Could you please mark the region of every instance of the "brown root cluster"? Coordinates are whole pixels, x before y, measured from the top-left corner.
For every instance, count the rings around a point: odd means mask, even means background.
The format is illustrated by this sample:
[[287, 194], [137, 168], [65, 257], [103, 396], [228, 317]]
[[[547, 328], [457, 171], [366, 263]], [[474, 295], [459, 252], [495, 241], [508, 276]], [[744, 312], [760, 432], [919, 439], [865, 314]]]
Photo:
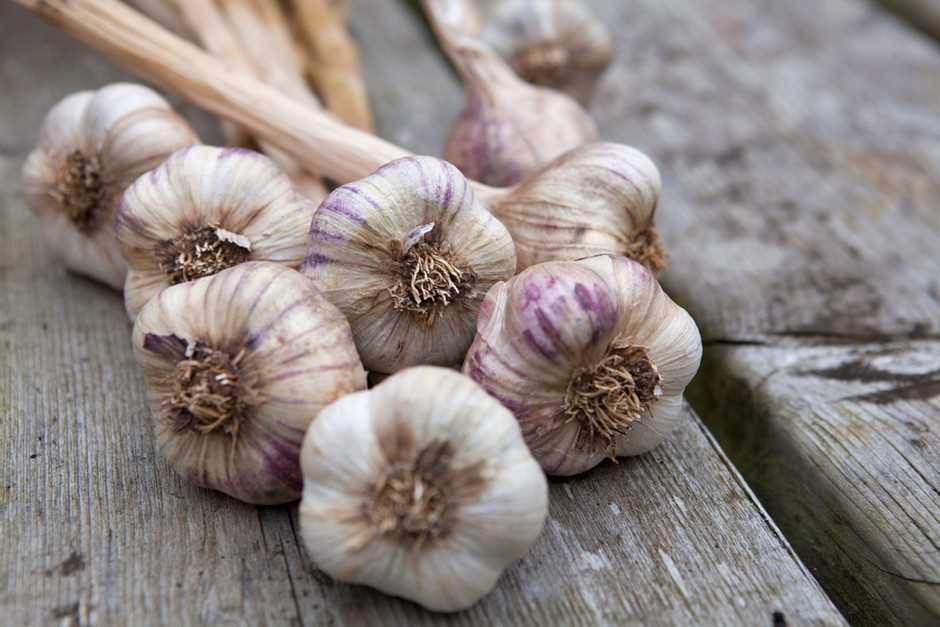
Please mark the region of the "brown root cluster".
[[572, 65], [569, 52], [564, 43], [556, 40], [543, 40], [530, 43], [513, 54], [510, 63], [524, 80], [537, 85], [552, 87], [559, 85], [572, 73]]
[[250, 259], [250, 250], [233, 241], [220, 236], [218, 227], [210, 225], [186, 232], [174, 239], [165, 241], [156, 249], [160, 270], [167, 275], [171, 284], [177, 284], [212, 275]]
[[246, 353], [244, 348], [233, 357], [226, 352], [214, 349], [201, 342], [195, 342], [187, 352], [187, 356], [178, 362], [170, 379], [171, 391], [163, 400], [162, 407], [165, 414], [172, 422], [177, 431], [188, 429], [204, 434], [220, 431], [232, 435], [233, 439], [237, 439], [241, 424], [252, 408], [260, 402], [257, 378], [240, 365]]
[[102, 206], [105, 199], [105, 187], [98, 158], [85, 156], [80, 150], [75, 150], [67, 156], [59, 175], [53, 194], [80, 232], [88, 234], [94, 231], [103, 221], [106, 216]]
[[565, 422], [578, 421], [582, 426], [582, 442], [588, 443], [600, 440], [611, 450], [617, 437], [624, 434], [633, 426], [656, 399], [661, 377], [650, 359], [646, 348], [638, 346], [628, 346], [620, 348], [612, 348], [604, 358], [595, 365], [579, 370], [570, 380], [566, 393], [564, 408]]
[[644, 266], [654, 274], [664, 269], [667, 265], [666, 252], [658, 232], [654, 226], [651, 225], [634, 234], [623, 253], [628, 258]]
[[397, 282], [389, 288], [396, 309], [412, 312], [425, 318], [429, 325], [442, 316], [445, 308], [454, 302], [472, 286], [477, 277], [471, 270], [458, 268], [452, 261], [452, 257], [435, 244], [424, 241], [419, 241], [400, 256], [396, 268]]

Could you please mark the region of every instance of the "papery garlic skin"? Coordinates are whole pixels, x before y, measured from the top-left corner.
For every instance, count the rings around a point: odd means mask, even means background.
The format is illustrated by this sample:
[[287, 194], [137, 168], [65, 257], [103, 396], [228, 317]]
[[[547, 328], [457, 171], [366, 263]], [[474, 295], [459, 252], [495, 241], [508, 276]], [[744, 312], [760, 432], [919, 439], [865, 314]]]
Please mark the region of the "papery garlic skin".
[[512, 414], [466, 377], [440, 367], [415, 367], [393, 375], [372, 390], [346, 396], [320, 412], [307, 434], [301, 455], [305, 488], [300, 508], [301, 532], [308, 550], [318, 567], [338, 580], [368, 585], [387, 593], [409, 599], [435, 611], [454, 611], [469, 607], [493, 587], [502, 571], [525, 552], [540, 532], [547, 514], [547, 485], [543, 473], [527, 449]]
[[94, 91], [79, 92], [66, 97], [50, 110], [43, 122], [37, 146], [24, 163], [22, 185], [27, 204], [39, 219], [46, 242], [68, 269], [119, 289], [123, 286], [127, 268], [115, 238], [113, 215], [122, 193], [140, 174], [156, 166], [175, 150], [199, 142], [195, 133], [161, 96], [149, 88], [129, 83], [116, 83]]
[[115, 219], [118, 240], [128, 267], [124, 302], [132, 320], [150, 298], [170, 285], [201, 277], [246, 261], [272, 261], [296, 268], [304, 258], [310, 221], [316, 207], [315, 203], [295, 190], [290, 180], [268, 157], [246, 149], [193, 146], [172, 154], [162, 165], [141, 177], [125, 193]]
[[349, 319], [363, 363], [367, 369], [387, 374], [417, 364], [458, 365], [474, 335], [477, 308], [490, 286], [513, 275], [516, 264], [513, 242], [505, 227], [479, 203], [466, 179], [450, 163], [430, 157], [408, 157], [391, 162], [369, 176], [334, 190], [318, 209], [310, 225], [309, 248], [302, 270]]
[[570, 97], [554, 90], [534, 87], [517, 78], [498, 56], [479, 43], [455, 34], [448, 48], [464, 80], [468, 103], [451, 128], [444, 150], [444, 158], [453, 163], [469, 178], [494, 186], [507, 186], [515, 184], [569, 150], [596, 139], [598, 132], [593, 121], [580, 105]]
[[583, 101], [589, 99], [598, 75], [605, 69], [611, 60], [613, 49], [611, 36], [603, 23], [593, 16], [580, 0], [492, 0], [481, 4], [489, 5], [479, 36], [507, 60], [517, 74], [528, 82], [561, 90]]
[[355, 350], [349, 327], [342, 314], [323, 297], [310, 281], [296, 271], [275, 263], [248, 262], [205, 278], [167, 288], [144, 306], [133, 328], [134, 357], [143, 370], [158, 443], [163, 455], [180, 475], [198, 485], [220, 491], [251, 504], [278, 504], [298, 499], [301, 488], [299, 452], [308, 425], [322, 408], [348, 393], [365, 388], [365, 374]]
[[682, 393], [699, 368], [702, 350], [700, 334], [690, 315], [667, 296], [649, 271], [626, 258], [603, 255], [576, 261], [546, 263], [532, 267], [490, 290], [480, 310], [477, 335], [464, 363], [464, 372], [515, 413], [527, 443], [547, 474], [572, 475], [590, 469], [606, 457], [635, 455], [648, 451], [663, 441], [681, 420]]
[[654, 225], [654, 217], [661, 191], [661, 178], [655, 164], [643, 153], [631, 147], [610, 143], [592, 143], [570, 151], [491, 204], [492, 211], [509, 230], [515, 243], [519, 270], [545, 261], [577, 259], [598, 254], [624, 255], [639, 262], [654, 272], [665, 267], [665, 253]]

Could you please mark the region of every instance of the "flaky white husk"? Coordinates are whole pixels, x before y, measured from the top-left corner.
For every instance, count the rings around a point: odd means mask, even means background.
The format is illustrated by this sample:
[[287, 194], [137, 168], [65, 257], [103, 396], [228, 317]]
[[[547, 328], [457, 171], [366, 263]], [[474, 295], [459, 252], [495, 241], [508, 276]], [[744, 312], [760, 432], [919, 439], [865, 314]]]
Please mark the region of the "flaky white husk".
[[[136, 84], [116, 83], [94, 91], [79, 92], [66, 97], [50, 110], [42, 125], [37, 146], [27, 159], [23, 167], [22, 184], [26, 201], [38, 218], [48, 245], [70, 270], [95, 279], [118, 289], [123, 287], [126, 268], [115, 237], [113, 222], [114, 210], [125, 188], [141, 174], [155, 167], [175, 150], [199, 141], [189, 126], [160, 95], [148, 88]], [[94, 210], [100, 214], [93, 231], [85, 233], [77, 228], [55, 196], [55, 188], [61, 177], [66, 158], [76, 150], [89, 158], [96, 158], [100, 163], [105, 192], [103, 204]]]
[[655, 447], [665, 439], [681, 419], [682, 393], [697, 371], [701, 358], [701, 338], [692, 317], [665, 294], [654, 277], [643, 267], [625, 258], [604, 255], [571, 262], [553, 262], [535, 266], [490, 290], [480, 310], [477, 335], [465, 361], [463, 370], [516, 415], [527, 443], [547, 474], [572, 475], [590, 469], [611, 453], [601, 438], [584, 438], [578, 443], [583, 426], [576, 420], [564, 423], [565, 392], [574, 374], [601, 361], [610, 347], [639, 346], [647, 349], [650, 360], [661, 376], [661, 395], [614, 444], [617, 456], [637, 455]]
[[[319, 207], [310, 226], [309, 247], [302, 270], [349, 319], [365, 368], [387, 374], [417, 364], [458, 365], [474, 336], [477, 309], [487, 290], [496, 282], [511, 277], [516, 265], [514, 245], [508, 231], [476, 198], [466, 179], [450, 163], [430, 157], [406, 157], [389, 163], [367, 177], [335, 189]], [[396, 308], [390, 289], [399, 280], [394, 268], [400, 248], [419, 227], [434, 224], [434, 228], [420, 239], [440, 243], [452, 253], [454, 265], [473, 272], [477, 279], [429, 325], [427, 320], [412, 312]]]
[[[311, 556], [320, 568], [338, 580], [368, 585], [387, 593], [409, 599], [435, 611], [455, 611], [472, 605], [492, 588], [502, 571], [525, 552], [540, 532], [547, 514], [547, 486], [543, 473], [527, 449], [512, 414], [470, 380], [453, 371], [432, 367], [415, 367], [392, 376], [371, 390], [346, 396], [321, 412], [307, 433], [301, 457], [304, 476], [304, 493], [300, 508], [301, 532]], [[423, 546], [409, 548], [372, 527], [361, 512], [370, 507], [375, 485], [392, 464], [413, 462], [418, 451], [436, 441], [446, 441], [454, 448], [453, 468], [477, 467], [484, 481], [479, 492], [456, 504], [456, 518], [451, 533]]]
[[441, 32], [450, 32], [449, 50], [465, 83], [467, 104], [451, 128], [444, 150], [444, 157], [453, 163], [468, 177], [493, 186], [509, 186], [517, 183], [564, 153], [597, 138], [597, 130], [593, 121], [580, 105], [570, 97], [557, 91], [533, 86], [519, 79], [498, 55], [479, 42], [445, 29]]
[[[358, 358], [346, 319], [309, 281], [295, 270], [269, 262], [247, 262], [209, 277], [167, 288], [144, 307], [133, 328], [133, 351], [146, 379], [148, 398], [160, 451], [180, 475], [200, 486], [218, 490], [249, 503], [268, 504], [283, 503], [299, 498], [301, 487], [299, 452], [307, 427], [321, 409], [343, 395], [365, 388], [365, 373]], [[251, 372], [259, 381], [260, 404], [241, 422], [237, 439], [219, 430], [205, 434], [186, 428], [180, 431], [168, 417], [162, 404], [172, 386], [171, 379], [190, 342], [200, 342], [234, 356], [245, 349], [239, 372]]]
[[[555, 88], [585, 101], [589, 99], [597, 78], [612, 59], [612, 39], [604, 24], [592, 15], [581, 0], [483, 0], [482, 28], [479, 36], [509, 62], [517, 74], [527, 80]], [[552, 55], [560, 55], [558, 73], [540, 77], [532, 72], [533, 68], [525, 63], [525, 52], [540, 47], [548, 49]]]
[[132, 320], [148, 300], [170, 285], [170, 278], [162, 268], [156, 252], [161, 244], [186, 232], [213, 225], [246, 239], [250, 245], [250, 261], [273, 261], [295, 269], [303, 260], [307, 245], [307, 233], [316, 205], [312, 200], [296, 192], [290, 179], [265, 155], [241, 148], [221, 148], [199, 145], [175, 152], [161, 165], [136, 181], [125, 193], [115, 220], [118, 240], [129, 267], [124, 293], [127, 312]]
[[609, 143], [592, 143], [575, 149], [560, 157], [491, 205], [492, 211], [509, 230], [515, 243], [519, 270], [545, 261], [578, 259], [599, 254], [630, 255], [639, 235], [653, 226], [655, 213], [661, 190], [661, 179], [655, 164], [643, 153], [631, 147]]

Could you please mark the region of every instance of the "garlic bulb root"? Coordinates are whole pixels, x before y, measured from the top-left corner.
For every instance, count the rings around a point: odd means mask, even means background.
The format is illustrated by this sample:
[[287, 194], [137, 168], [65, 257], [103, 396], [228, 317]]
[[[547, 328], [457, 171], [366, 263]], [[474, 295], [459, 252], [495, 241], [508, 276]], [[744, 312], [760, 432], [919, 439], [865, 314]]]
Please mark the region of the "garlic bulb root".
[[160, 95], [147, 87], [126, 83], [116, 83], [94, 91], [79, 92], [66, 97], [51, 109], [43, 122], [37, 146], [24, 163], [22, 184], [26, 201], [40, 222], [45, 240], [68, 269], [119, 289], [124, 283], [126, 265], [118, 246], [113, 225], [114, 212], [124, 190], [139, 175], [157, 165], [173, 151], [198, 142], [194, 132]]
[[299, 272], [271, 262], [247, 262], [204, 278], [172, 286], [161, 292], [142, 309], [133, 329], [134, 356], [143, 370], [160, 450], [179, 474], [200, 486], [216, 489], [249, 503], [282, 503], [297, 499], [301, 488], [299, 450], [307, 426], [320, 409], [345, 394], [365, 388], [365, 374], [354, 348], [348, 322]]
[[453, 611], [469, 607], [492, 588], [502, 571], [525, 552], [540, 532], [547, 514], [547, 485], [543, 474], [527, 449], [512, 414], [466, 377], [447, 369], [426, 366], [404, 369], [368, 391], [346, 396], [320, 412], [308, 431], [301, 456], [304, 476], [304, 494], [300, 509], [301, 533], [310, 554], [319, 567], [336, 579], [368, 585], [387, 593], [410, 599], [432, 610]]
[[269, 158], [245, 149], [193, 146], [173, 154], [161, 165], [136, 181], [125, 193], [115, 220], [118, 241], [129, 268], [125, 289], [125, 304], [132, 319], [150, 298], [168, 286], [208, 276], [249, 260], [278, 262], [290, 267], [298, 267], [304, 256], [309, 225], [316, 206], [311, 200], [297, 192], [289, 179]]
[[464, 371], [516, 415], [530, 449], [548, 474], [567, 475], [583, 472], [607, 457], [640, 454], [658, 445], [680, 420], [682, 392], [693, 377], [701, 360], [701, 339], [695, 323], [685, 311], [670, 300], [648, 270], [627, 258], [602, 255], [576, 261], [552, 262], [536, 265], [491, 289], [479, 311], [478, 332], [464, 362]]

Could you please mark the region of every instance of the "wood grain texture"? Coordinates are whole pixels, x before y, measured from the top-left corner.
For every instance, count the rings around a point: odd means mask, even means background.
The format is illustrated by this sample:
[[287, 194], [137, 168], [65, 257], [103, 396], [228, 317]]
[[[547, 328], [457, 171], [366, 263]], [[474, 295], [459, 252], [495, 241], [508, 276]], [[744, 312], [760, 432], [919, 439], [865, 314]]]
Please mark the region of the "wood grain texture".
[[[843, 625], [842, 619], [695, 416], [690, 413], [673, 440], [652, 454], [617, 465], [606, 464], [580, 478], [551, 484], [551, 520], [530, 553], [506, 573], [493, 592], [471, 610], [451, 616], [433, 615], [414, 605], [361, 588], [334, 583], [315, 569], [297, 540], [295, 507], [256, 508], [187, 484], [177, 478], [155, 450], [140, 377], [132, 361], [126, 317], [118, 294], [64, 273], [45, 248], [18, 189], [18, 172], [46, 109], [67, 92], [108, 82], [123, 75], [9, 4], [0, 4], [0, 91], [14, 97], [0, 100], [3, 133], [0, 166], [0, 483], [0, 617], [8, 624], [193, 624], [416, 625], [773, 624], [775, 611], [794, 624]], [[390, 3], [353, 2], [352, 29], [361, 42], [379, 126], [388, 136], [419, 152], [436, 152], [443, 139], [442, 119], [457, 112], [460, 92], [413, 17]]]
[[936, 447], [940, 410], [940, 279], [937, 272], [940, 229], [940, 55], [934, 45], [866, 1], [834, 0], [818, 3], [730, 0], [719, 4], [652, 0], [638, 3], [594, 3], [607, 22], [624, 26], [616, 32], [618, 57], [593, 103], [604, 136], [640, 146], [662, 167], [665, 191], [657, 218], [673, 262], [663, 284], [687, 306], [702, 327], [707, 359], [689, 396], [808, 565], [853, 624], [935, 624], [940, 618], [940, 448]]

